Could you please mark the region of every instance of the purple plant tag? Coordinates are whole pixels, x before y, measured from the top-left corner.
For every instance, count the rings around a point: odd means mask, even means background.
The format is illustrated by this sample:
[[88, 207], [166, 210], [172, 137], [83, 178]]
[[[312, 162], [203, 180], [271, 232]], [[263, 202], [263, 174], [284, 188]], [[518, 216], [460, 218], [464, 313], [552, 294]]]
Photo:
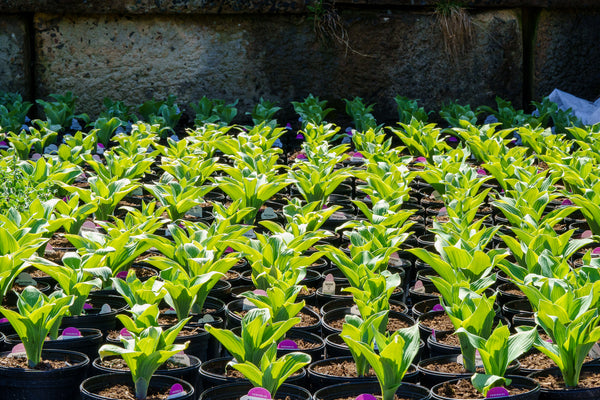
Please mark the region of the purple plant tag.
[[415, 163], [426, 163], [427, 161], [427, 159], [426, 158], [421, 156], [422, 157], [418, 157], [415, 159]]
[[0, 147], [8, 147], [8, 146], [7, 142], [3, 141], [0, 141]]
[[0, 323], [7, 323], [9, 322], [7, 318], [0, 318]]
[[63, 337], [82, 337], [82, 335], [80, 331], [76, 328], [72, 327], [68, 327], [63, 329], [62, 334]]
[[122, 328], [120, 331], [120, 336], [126, 339], [132, 339], [133, 337], [129, 331], [125, 328]]
[[507, 389], [506, 389], [502, 387], [492, 387], [487, 393], [486, 398], [496, 398], [509, 396], [510, 394]]
[[572, 206], [574, 204], [571, 200], [567, 199], [566, 199], [560, 204], [563, 206]]
[[271, 400], [271, 395], [269, 391], [261, 387], [257, 387], [250, 389], [248, 393], [248, 396], [256, 398], [265, 399]]
[[226, 253], [230, 253], [234, 252], [234, 249], [230, 247], [227, 247], [224, 252], [224, 253], [228, 254]]
[[298, 133], [296, 137], [297, 140], [303, 140], [305, 139], [303, 135], [300, 133]]
[[174, 399], [180, 397], [181, 397], [187, 393], [185, 391], [181, 384], [177, 383], [170, 387], [168, 399]]
[[87, 303], [84, 303], [83, 309], [86, 310], [92, 309], [93, 308], [91, 304]]
[[98, 143], [97, 146], [97, 147], [101, 149], [105, 149], [105, 147], [102, 143]]
[[305, 154], [301, 153], [299, 153], [296, 158], [298, 159], [305, 160], [307, 159], [307, 156]]
[[481, 169], [477, 169], [478, 176], [479, 175], [485, 176], [487, 175], [487, 171], [485, 169], [479, 168]]
[[298, 348], [297, 343], [292, 340], [287, 339], [280, 342], [277, 347], [278, 349], [291, 350], [298, 350]]
[[378, 399], [374, 396], [370, 394], [361, 394], [356, 397], [356, 400], [376, 400]]
[[349, 136], [353, 136], [353, 133], [354, 131], [352, 127], [348, 127], [345, 129], [345, 133]]
[[432, 339], [435, 341], [437, 341], [435, 330], [436, 329], [432, 329], [431, 332]]
[[34, 153], [31, 157], [32, 160], [35, 161], [40, 160], [38, 159], [42, 158], [41, 154], [37, 153]]
[[267, 292], [263, 290], [259, 289], [257, 289], [252, 292], [256, 295], [263, 296], [267, 296]]
[[119, 279], [125, 280], [126, 279], [128, 274], [127, 271], [121, 271], [115, 276]]
[[589, 238], [591, 238], [593, 234], [591, 230], [587, 230], [583, 232], [581, 236], [582, 239]]
[[444, 309], [442, 305], [440, 304], [436, 304], [432, 309], [432, 311], [444, 311]]
[[352, 156], [352, 157], [359, 158], [364, 158], [364, 155], [363, 154], [359, 152], [355, 152]]
[[290, 130], [292, 130], [292, 127], [291, 123], [287, 123], [285, 127], [285, 129]]
[[600, 254], [600, 247], [598, 247], [594, 248], [591, 252], [591, 254], [595, 256], [599, 256]]

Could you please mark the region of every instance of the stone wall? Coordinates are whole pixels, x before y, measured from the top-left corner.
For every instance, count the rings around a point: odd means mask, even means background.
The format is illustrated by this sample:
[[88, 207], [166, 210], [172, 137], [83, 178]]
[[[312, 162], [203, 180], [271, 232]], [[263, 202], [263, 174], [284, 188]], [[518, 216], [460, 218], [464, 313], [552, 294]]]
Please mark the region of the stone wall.
[[399, 95], [420, 99], [427, 108], [438, 109], [443, 102], [454, 100], [475, 105], [494, 104], [495, 95], [505, 98], [520, 106], [546, 95], [555, 87], [590, 98], [600, 95], [599, 47], [594, 45], [600, 33], [595, 27], [600, 15], [591, 2], [579, 1], [578, 9], [555, 9], [551, 1], [488, 0], [474, 3], [470, 11], [474, 32], [465, 54], [455, 59], [445, 53], [441, 30], [431, 7], [434, 0], [338, 0], [337, 7], [347, 33], [351, 49], [318, 39], [308, 10], [309, 0], [251, 0], [243, 1], [213, 0], [115, 0], [99, 2], [44, 0], [0, 0], [0, 11], [5, 13], [0, 26], [0, 90], [19, 91], [31, 100], [70, 90], [79, 96], [80, 110], [95, 114], [100, 109], [104, 96], [137, 104], [154, 97], [159, 99], [175, 93], [180, 104], [188, 104], [204, 96], [232, 101], [238, 99], [240, 112], [249, 111], [260, 97], [281, 102], [288, 117], [292, 115], [290, 101], [299, 100], [312, 93], [328, 100], [343, 114], [342, 98], [360, 96], [376, 104], [377, 117], [392, 121], [395, 117], [394, 96]]

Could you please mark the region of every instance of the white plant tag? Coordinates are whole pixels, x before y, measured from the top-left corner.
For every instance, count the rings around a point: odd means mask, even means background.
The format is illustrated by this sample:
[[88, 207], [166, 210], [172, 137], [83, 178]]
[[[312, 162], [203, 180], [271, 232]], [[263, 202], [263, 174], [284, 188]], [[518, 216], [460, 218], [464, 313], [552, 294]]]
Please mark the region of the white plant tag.
[[176, 310], [172, 308], [170, 308], [162, 313], [165, 315], [176, 315]]
[[207, 323], [214, 322], [215, 320], [213, 316], [209, 314], [207, 314], [202, 317], [203, 318], [198, 319], [197, 323]]
[[249, 239], [256, 239], [257, 237], [254, 231], [254, 229], [250, 229], [250, 230], [244, 233], [243, 236]]
[[100, 310], [99, 314], [103, 314], [110, 313], [112, 311], [110, 306], [107, 304], [103, 304]]
[[200, 206], [195, 206], [188, 210], [188, 212], [186, 214], [190, 215], [194, 217], [201, 218], [203, 217], [203, 208]]
[[323, 294], [335, 295], [336, 286], [333, 275], [332, 274], [328, 274], [325, 278], [324, 282], [323, 283], [322, 290]]
[[22, 286], [37, 286], [37, 282], [27, 273], [25, 272], [21, 272], [18, 276], [15, 282], [19, 285]]
[[169, 358], [174, 363], [186, 366], [190, 366], [191, 365], [191, 361], [189, 356], [187, 355], [182, 351], [181, 351]]
[[[475, 366], [478, 368], [483, 368], [484, 366], [479, 352], [476, 349], [475, 356]], [[462, 354], [460, 355], [458, 355], [456, 362], [459, 364], [464, 365], [464, 362]]]
[[143, 196], [144, 193], [142, 188], [140, 187], [138, 187], [131, 192], [133, 196]]
[[600, 345], [597, 341], [593, 346], [588, 354], [592, 359], [596, 359], [600, 358]]
[[278, 219], [276, 218], [278, 217], [273, 208], [267, 206], [261, 215], [261, 219], [266, 220]]

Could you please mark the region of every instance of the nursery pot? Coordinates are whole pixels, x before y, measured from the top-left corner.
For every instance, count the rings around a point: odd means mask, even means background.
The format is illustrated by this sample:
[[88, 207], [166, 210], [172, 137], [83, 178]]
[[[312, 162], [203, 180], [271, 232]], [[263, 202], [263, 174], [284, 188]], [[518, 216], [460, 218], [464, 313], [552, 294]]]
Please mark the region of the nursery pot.
[[[238, 382], [234, 383], [229, 383], [207, 389], [199, 395], [198, 400], [238, 400], [243, 396], [247, 394], [249, 390], [253, 388], [253, 385], [248, 382]], [[276, 393], [271, 395], [273, 399], [304, 400], [311, 400], [312, 398], [310, 392], [302, 387], [289, 384], [282, 384]]]
[[[352, 314], [351, 308], [343, 308], [341, 309], [336, 309], [328, 312], [322, 317], [323, 327], [323, 334], [324, 336], [328, 335], [332, 333], [337, 333], [341, 332], [341, 328], [332, 325], [332, 322], [337, 321], [344, 319], [346, 315]], [[389, 311], [388, 316], [388, 320], [395, 319], [400, 320], [408, 324], [409, 326], [414, 325], [415, 321], [407, 315], [399, 312]]]
[[[540, 396], [540, 385], [532, 379], [519, 376], [506, 376], [512, 381], [510, 386], [520, 389], [529, 389], [527, 392], [499, 397], [500, 398], [510, 400], [537, 400]], [[454, 380], [440, 383], [432, 387], [431, 392], [431, 398], [438, 400], [457, 400], [457, 397], [448, 397], [438, 394], [438, 390], [444, 385], [448, 384], [451, 385], [458, 382], [461, 379], [452, 379]], [[465, 400], [470, 399], [462, 397], [461, 399]], [[476, 399], [480, 397], [472, 397]], [[462, 378], [465, 379], [469, 378]]]
[[[585, 400], [600, 399], [600, 387], [565, 389], [559, 390], [549, 389], [542, 384], [540, 386], [540, 400]], [[553, 375], [558, 377], [562, 377], [560, 370], [556, 367], [535, 372], [527, 376], [539, 382], [538, 377], [546, 375]], [[581, 370], [580, 379], [588, 373], [600, 374], [600, 365], [584, 365]]]
[[[43, 348], [46, 350], [64, 350], [81, 352], [87, 356], [91, 360], [98, 356], [98, 350], [102, 343], [102, 334], [100, 330], [91, 328], [83, 328], [78, 330], [80, 331], [82, 336], [68, 339], [58, 340], [48, 340], [44, 342]], [[5, 343], [9, 349], [21, 342], [21, 340], [17, 334], [7, 335]], [[59, 335], [63, 333], [60, 331]]]
[[[130, 374], [104, 374], [88, 378], [82, 382], [79, 389], [82, 400], [115, 400], [111, 398], [97, 394], [104, 389], [118, 385], [129, 385], [133, 387], [133, 382]], [[175, 384], [179, 384], [183, 387], [185, 394], [176, 398], [182, 400], [190, 400], [194, 398], [195, 394], [194, 387], [185, 381], [171, 376], [153, 375], [150, 381], [148, 390], [150, 394], [154, 390], [167, 391]]]
[[328, 358], [318, 361], [314, 361], [307, 367], [308, 377], [308, 383], [311, 390], [313, 392], [325, 387], [337, 384], [352, 382], [377, 382], [374, 375], [366, 377], [346, 376], [339, 376], [328, 374], [318, 370], [322, 367], [331, 364], [335, 364], [354, 363], [354, 360], [352, 356]]
[[[314, 393], [313, 400], [334, 400], [344, 398], [355, 398], [361, 394], [371, 394], [380, 396], [381, 390], [378, 382], [352, 382], [350, 383], [336, 384], [319, 389]], [[398, 398], [414, 400], [426, 400], [431, 398], [429, 390], [421, 386], [409, 383], [402, 383], [395, 393]]]
[[[80, 382], [84, 379], [89, 362], [89, 358], [85, 355], [77, 352], [60, 350], [42, 350], [42, 358], [50, 360], [65, 360], [73, 365], [65, 367], [47, 371], [16, 368], [0, 367], [0, 397], [4, 400], [70, 400], [78, 398]], [[1, 353], [0, 356], [5, 356], [11, 353]]]

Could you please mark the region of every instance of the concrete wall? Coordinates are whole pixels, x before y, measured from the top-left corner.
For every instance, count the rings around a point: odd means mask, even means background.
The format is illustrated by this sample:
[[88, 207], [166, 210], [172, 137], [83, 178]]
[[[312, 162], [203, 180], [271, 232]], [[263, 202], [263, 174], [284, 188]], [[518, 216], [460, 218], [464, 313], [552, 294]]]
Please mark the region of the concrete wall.
[[395, 119], [394, 95], [421, 99], [426, 108], [438, 109], [444, 101], [457, 100], [474, 105], [493, 104], [496, 95], [511, 100], [517, 107], [546, 95], [555, 87], [594, 99], [600, 94], [600, 46], [595, 46], [600, 32], [595, 26], [600, 22], [600, 14], [593, 1], [561, 2], [571, 7], [576, 2], [578, 8], [556, 9], [550, 1], [489, 0], [478, 2], [469, 10], [475, 32], [465, 54], [456, 60], [444, 52], [442, 33], [432, 9], [433, 0], [349, 0], [336, 2], [352, 48], [318, 41], [307, 7], [310, 1], [288, 0], [211, 1], [207, 0], [114, 0], [99, 2], [44, 0], [0, 0], [0, 58], [0, 90], [18, 91], [31, 99], [72, 90], [79, 98], [80, 110], [93, 114], [99, 111], [104, 96], [134, 104], [175, 93], [183, 105], [205, 96], [229, 100], [240, 99], [239, 109], [246, 112], [262, 97], [281, 102], [291, 117], [290, 101], [302, 99], [310, 92], [330, 101], [343, 114], [342, 98], [360, 96], [376, 104], [377, 116], [383, 120]]

